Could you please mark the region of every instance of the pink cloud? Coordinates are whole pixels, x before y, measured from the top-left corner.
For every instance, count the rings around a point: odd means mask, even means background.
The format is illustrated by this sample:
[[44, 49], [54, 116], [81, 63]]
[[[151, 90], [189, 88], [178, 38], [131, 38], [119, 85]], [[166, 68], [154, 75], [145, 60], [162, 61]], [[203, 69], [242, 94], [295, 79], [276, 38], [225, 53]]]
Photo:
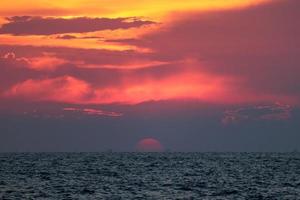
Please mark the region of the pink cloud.
[[16, 57], [15, 53], [11, 52], [9, 52], [2, 56], [3, 59], [14, 60]]
[[65, 111], [72, 112], [78, 112], [89, 115], [94, 116], [102, 116], [115, 117], [119, 117], [123, 116], [123, 113], [113, 112], [109, 111], [105, 111], [97, 109], [85, 108], [73, 108], [70, 107], [62, 109]]
[[9, 52], [0, 57], [0, 59], [5, 60], [11, 63], [15, 63], [15, 66], [18, 62], [19, 63], [21, 67], [39, 71], [43, 71], [44, 70], [48, 71], [52, 71], [59, 67], [61, 65], [68, 63], [68, 61], [60, 58], [54, 57], [56, 56], [49, 53], [44, 53], [43, 52], [41, 56], [27, 57], [21, 57], [17, 56], [14, 52]]
[[20, 98], [24, 100], [39, 101], [46, 101], [65, 102], [74, 103], [78, 102], [82, 102], [89, 98], [90, 95], [92, 95], [92, 91], [89, 84], [81, 80], [79, 80], [73, 77], [67, 76], [63, 76], [65, 77], [61, 77], [50, 79], [43, 79], [37, 80], [29, 79], [23, 82], [17, 84], [4, 93], [4, 97], [9, 97]]
[[35, 57], [27, 59], [26, 59], [28, 63], [29, 68], [36, 70], [50, 70], [50, 71], [54, 70], [61, 65], [62, 65], [68, 62], [67, 61], [50, 55], [45, 55], [41, 57]]
[[[136, 104], [148, 101], [156, 101], [172, 99], [197, 99], [205, 101], [216, 101], [216, 103], [221, 96], [225, 100], [224, 92], [226, 91], [224, 84], [227, 80], [220, 77], [212, 77], [202, 74], [193, 74], [193, 72], [186, 72], [155, 79], [150, 76], [138, 77], [138, 74], [133, 76], [123, 78], [122, 84], [98, 86], [92, 85], [82, 80], [69, 76], [47, 79], [30, 79], [14, 85], [8, 90], [4, 94], [5, 97], [31, 101], [50, 101], [67, 103], [88, 104], [109, 104], [113, 103], [132, 104]], [[232, 101], [232, 97], [228, 97], [227, 101]]]

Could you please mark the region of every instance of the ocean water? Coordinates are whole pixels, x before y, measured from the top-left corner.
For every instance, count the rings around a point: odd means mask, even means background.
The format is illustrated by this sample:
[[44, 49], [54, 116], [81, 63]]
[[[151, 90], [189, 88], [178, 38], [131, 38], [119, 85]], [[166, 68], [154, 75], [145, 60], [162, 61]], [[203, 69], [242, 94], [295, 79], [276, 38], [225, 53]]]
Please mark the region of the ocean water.
[[0, 157], [0, 199], [101, 199], [220, 199], [295, 199], [300, 199], [300, 153], [294, 153], [14, 153], [2, 153]]

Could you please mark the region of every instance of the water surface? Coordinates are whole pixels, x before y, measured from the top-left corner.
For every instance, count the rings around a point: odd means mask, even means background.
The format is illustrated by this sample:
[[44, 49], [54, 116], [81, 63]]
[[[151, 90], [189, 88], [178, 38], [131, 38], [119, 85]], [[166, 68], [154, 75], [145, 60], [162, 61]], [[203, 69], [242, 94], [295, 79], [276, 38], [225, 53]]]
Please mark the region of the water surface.
[[300, 153], [295, 153], [2, 153], [0, 157], [0, 199], [273, 199], [300, 199]]

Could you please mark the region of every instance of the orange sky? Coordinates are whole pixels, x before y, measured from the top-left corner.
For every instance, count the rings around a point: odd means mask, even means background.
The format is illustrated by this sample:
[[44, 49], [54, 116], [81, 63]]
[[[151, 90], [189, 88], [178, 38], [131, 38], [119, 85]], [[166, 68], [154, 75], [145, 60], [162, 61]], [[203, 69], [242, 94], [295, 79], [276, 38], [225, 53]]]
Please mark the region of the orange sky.
[[[69, 18], [86, 16], [91, 17], [109, 17], [113, 18], [120, 17], [140, 17], [144, 19], [149, 19], [158, 22], [172, 21], [176, 19], [170, 19], [168, 16], [174, 12], [190, 12], [228, 9], [244, 7], [251, 5], [256, 5], [267, 0], [191, 0], [187, 1], [175, 0], [156, 0], [152, 1], [140, 0], [126, 0], [126, 4], [123, 0], [66, 0], [41, 0], [37, 1], [33, 0], [22, 0], [16, 1], [12, 5], [10, 1], [5, 0], [0, 2], [0, 17], [1, 15], [0, 24], [6, 22], [5, 17], [12, 16], [21, 16], [26, 15], [31, 16], [58, 17]], [[28, 35], [26, 36], [13, 36], [8, 34], [6, 35], [0, 35], [0, 44], [6, 44], [31, 45], [62, 46], [84, 48], [100, 48], [120, 50], [135, 48], [128, 46], [120, 46], [113, 44], [109, 44], [102, 42], [97, 39], [71, 41], [59, 40], [54, 40], [55, 37], [35, 36]], [[120, 38], [137, 37], [142, 34], [155, 28], [156, 27], [143, 27], [139, 29], [129, 30], [104, 31], [88, 33], [84, 33], [85, 36], [100, 36], [109, 39]], [[83, 35], [74, 33], [73, 35]]]
[[223, 9], [247, 6], [260, 3], [267, 0], [190, 0], [186, 1], [176, 0], [153, 0], [151, 1], [145, 0], [92, 0], [41, 0], [37, 1], [33, 0], [18, 0], [12, 4], [10, 1], [4, 0], [0, 4], [0, 12], [2, 16], [7, 16], [21, 15], [58, 16], [87, 16], [124, 17], [141, 16], [155, 18], [166, 15], [168, 12], [190, 10], [202, 10]]

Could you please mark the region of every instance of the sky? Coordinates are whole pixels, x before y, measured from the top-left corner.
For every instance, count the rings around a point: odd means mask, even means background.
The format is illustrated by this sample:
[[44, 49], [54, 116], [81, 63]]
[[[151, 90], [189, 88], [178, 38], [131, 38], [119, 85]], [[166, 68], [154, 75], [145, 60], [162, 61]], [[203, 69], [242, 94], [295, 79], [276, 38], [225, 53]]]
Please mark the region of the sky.
[[143, 139], [156, 142], [160, 149], [171, 151], [289, 151], [300, 150], [300, 39], [299, 12], [300, 2], [296, 0], [154, 0], [22, 0], [12, 3], [7, 0], [1, 0], [0, 5], [0, 152], [107, 151], [137, 151]]

